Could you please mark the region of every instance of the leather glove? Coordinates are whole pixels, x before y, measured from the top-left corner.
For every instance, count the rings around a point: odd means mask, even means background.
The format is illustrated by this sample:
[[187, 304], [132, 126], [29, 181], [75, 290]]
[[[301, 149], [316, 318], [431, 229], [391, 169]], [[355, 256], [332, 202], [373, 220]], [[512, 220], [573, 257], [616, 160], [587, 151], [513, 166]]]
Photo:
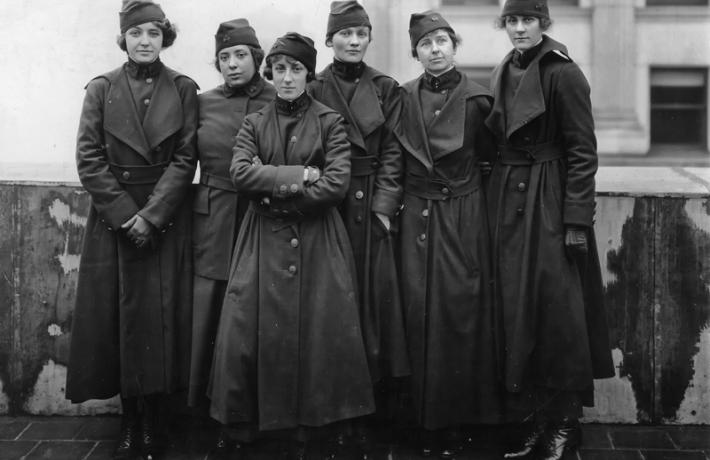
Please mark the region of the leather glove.
[[488, 161], [478, 161], [478, 166], [483, 176], [487, 176], [491, 174], [493, 167], [493, 163]]
[[567, 255], [570, 259], [574, 259], [575, 257], [586, 256], [588, 249], [587, 231], [586, 227], [569, 225], [565, 227], [565, 248]]

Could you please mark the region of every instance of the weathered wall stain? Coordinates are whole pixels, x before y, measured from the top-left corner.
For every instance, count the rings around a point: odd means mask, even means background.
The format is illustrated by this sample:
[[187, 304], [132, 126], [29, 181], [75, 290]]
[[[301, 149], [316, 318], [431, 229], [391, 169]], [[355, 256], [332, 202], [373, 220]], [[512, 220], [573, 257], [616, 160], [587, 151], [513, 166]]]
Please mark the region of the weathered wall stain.
[[619, 348], [612, 349], [612, 355], [615, 368], [615, 376], [612, 378], [595, 381], [595, 406], [591, 408], [584, 408], [584, 421], [599, 423], [637, 423], [637, 416], [636, 401], [632, 385], [628, 375], [619, 375], [623, 360], [623, 353]]
[[710, 290], [707, 283], [710, 278], [710, 236], [707, 219], [703, 228], [698, 227], [689, 215], [685, 200], [662, 200], [656, 214], [656, 226], [664, 236], [661, 240], [662, 246], [656, 250], [656, 289], [658, 293], [658, 302], [661, 306], [656, 335], [661, 337], [656, 352], [660, 374], [659, 417], [673, 421], [694, 375], [694, 357], [699, 353], [700, 333], [710, 322]]
[[621, 244], [618, 249], [609, 251], [606, 256], [606, 268], [614, 275], [614, 280], [608, 283], [605, 289], [605, 295], [611, 344], [624, 352], [619, 375], [630, 380], [634, 391], [637, 407], [637, 420], [643, 422], [651, 422], [654, 412], [654, 390], [653, 343], [654, 321], [653, 315], [654, 295], [653, 260], [654, 242], [653, 224], [654, 204], [652, 200], [636, 199], [632, 216], [624, 222], [621, 234]]
[[80, 216], [71, 211], [70, 206], [57, 197], [49, 207], [49, 214], [56, 222], [59, 228], [65, 232], [65, 243], [63, 253], [56, 255], [65, 274], [71, 271], [78, 270], [81, 250], [80, 239], [82, 237], [87, 218], [84, 216]]
[[686, 389], [681, 405], [672, 422], [683, 424], [710, 424], [710, 383], [710, 326], [707, 326], [702, 332], [698, 345], [698, 352], [693, 361], [694, 376], [691, 382]]

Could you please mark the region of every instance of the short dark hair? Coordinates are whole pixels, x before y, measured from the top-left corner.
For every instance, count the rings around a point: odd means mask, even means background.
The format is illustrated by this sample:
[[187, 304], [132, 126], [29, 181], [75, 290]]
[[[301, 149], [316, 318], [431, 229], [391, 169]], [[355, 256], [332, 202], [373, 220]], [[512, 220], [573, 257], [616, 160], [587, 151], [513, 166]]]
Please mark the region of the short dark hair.
[[[438, 30], [444, 30], [449, 36], [453, 44], [455, 51], [458, 47], [462, 43], [462, 39], [460, 35], [456, 34], [454, 31], [447, 28], [437, 29]], [[411, 48], [411, 53], [413, 58], [419, 58], [416, 50], [416, 45]]]
[[[296, 59], [288, 55], [280, 54], [274, 54], [267, 57], [265, 61], [265, 67], [263, 70], [263, 75], [266, 80], [273, 81], [273, 71], [272, 67], [274, 59], [284, 56], [291, 62], [301, 62]], [[309, 70], [307, 74], [306, 81], [309, 82], [315, 79], [315, 72]]]
[[[160, 21], [152, 21], [152, 24], [159, 28], [161, 31], [163, 36], [162, 43], [162, 49], [165, 49], [171, 46], [174, 42], [177, 36], [177, 27], [173, 25], [167, 18]], [[125, 33], [118, 35], [116, 41], [121, 50], [127, 51]]]
[[[543, 31], [547, 30], [551, 27], [553, 22], [550, 18], [538, 17], [540, 22], [540, 26]], [[506, 17], [508, 16], [498, 16], [494, 21], [494, 27], [498, 29], [505, 29]]]
[[[256, 72], [258, 72], [264, 59], [265, 53], [263, 49], [254, 47], [250, 45], [246, 45], [250, 52], [254, 62]], [[217, 71], [221, 73], [218, 57], [218, 52], [215, 57], [214, 65]]]

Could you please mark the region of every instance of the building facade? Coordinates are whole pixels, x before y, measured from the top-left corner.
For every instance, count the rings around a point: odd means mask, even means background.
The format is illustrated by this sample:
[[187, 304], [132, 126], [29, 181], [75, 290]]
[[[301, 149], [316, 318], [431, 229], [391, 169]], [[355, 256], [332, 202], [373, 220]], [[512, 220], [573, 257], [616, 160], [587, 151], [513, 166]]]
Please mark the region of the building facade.
[[[690, 155], [708, 159], [708, 133], [710, 126], [708, 111], [708, 68], [710, 64], [710, 8], [707, 0], [548, 0], [553, 25], [548, 34], [567, 45], [570, 55], [580, 66], [590, 82], [600, 154], [645, 156], [660, 151], [665, 155]], [[404, 82], [421, 73], [421, 66], [411, 55], [407, 31], [409, 15], [413, 12], [436, 8], [448, 20], [463, 40], [457, 54], [457, 65], [478, 80], [486, 81], [490, 71], [511, 47], [505, 32], [494, 27], [494, 19], [500, 12], [504, 0], [365, 0], [364, 3], [375, 20], [373, 45], [369, 53], [371, 63]]]

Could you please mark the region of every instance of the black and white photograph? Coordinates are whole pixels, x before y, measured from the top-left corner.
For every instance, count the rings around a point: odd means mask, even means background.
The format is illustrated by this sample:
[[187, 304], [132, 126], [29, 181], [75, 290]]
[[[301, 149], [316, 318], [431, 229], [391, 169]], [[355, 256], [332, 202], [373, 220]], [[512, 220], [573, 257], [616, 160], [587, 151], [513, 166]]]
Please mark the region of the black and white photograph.
[[0, 328], [0, 460], [626, 460], [710, 460], [710, 3], [706, 0], [188, 0], [22, 0], [0, 4]]

